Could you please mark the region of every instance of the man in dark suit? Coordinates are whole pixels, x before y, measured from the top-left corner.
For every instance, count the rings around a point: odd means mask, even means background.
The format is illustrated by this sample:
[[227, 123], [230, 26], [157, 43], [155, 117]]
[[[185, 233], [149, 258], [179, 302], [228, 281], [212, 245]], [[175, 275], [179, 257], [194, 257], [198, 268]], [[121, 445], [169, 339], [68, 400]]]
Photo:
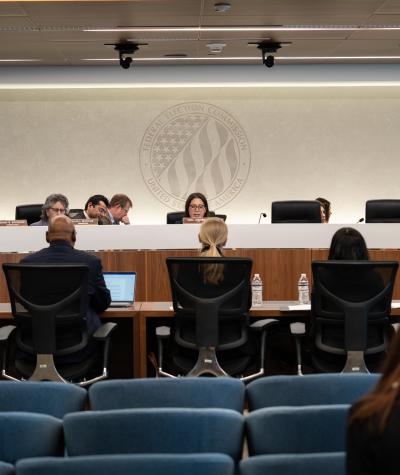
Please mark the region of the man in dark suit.
[[87, 313], [87, 325], [89, 334], [92, 334], [100, 325], [100, 320], [97, 313], [106, 310], [111, 301], [110, 293], [105, 284], [102, 269], [101, 260], [97, 257], [86, 252], [74, 249], [76, 238], [76, 234], [74, 226], [70, 218], [64, 215], [57, 215], [49, 221], [48, 230], [46, 233], [46, 239], [50, 246], [39, 251], [24, 258], [21, 262], [28, 264], [38, 264], [57, 263], [64, 264], [68, 263], [77, 264], [86, 264], [89, 268], [89, 299]]
[[97, 219], [99, 224], [111, 224], [108, 212], [109, 202], [107, 198], [103, 195], [94, 195], [89, 197], [85, 205], [85, 209], [79, 212], [75, 212], [74, 214], [70, 213], [70, 217], [74, 219]]

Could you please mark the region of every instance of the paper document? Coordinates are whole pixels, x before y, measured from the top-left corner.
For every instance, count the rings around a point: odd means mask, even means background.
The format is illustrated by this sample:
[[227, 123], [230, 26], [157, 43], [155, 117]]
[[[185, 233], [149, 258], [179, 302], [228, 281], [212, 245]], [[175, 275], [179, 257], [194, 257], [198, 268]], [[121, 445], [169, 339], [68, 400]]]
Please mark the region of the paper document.
[[279, 311], [310, 311], [311, 309], [311, 304], [289, 304], [291, 305], [287, 305], [280, 307]]

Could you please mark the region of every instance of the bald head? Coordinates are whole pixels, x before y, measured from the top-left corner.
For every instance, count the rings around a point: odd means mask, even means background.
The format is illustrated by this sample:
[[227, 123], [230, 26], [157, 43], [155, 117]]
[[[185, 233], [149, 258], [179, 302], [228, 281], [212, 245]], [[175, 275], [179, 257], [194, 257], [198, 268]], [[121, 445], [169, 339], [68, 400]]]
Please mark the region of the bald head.
[[49, 221], [48, 226], [48, 230], [46, 234], [46, 240], [50, 243], [57, 240], [61, 240], [68, 241], [73, 246], [76, 240], [75, 228], [70, 218], [64, 215], [57, 215]]

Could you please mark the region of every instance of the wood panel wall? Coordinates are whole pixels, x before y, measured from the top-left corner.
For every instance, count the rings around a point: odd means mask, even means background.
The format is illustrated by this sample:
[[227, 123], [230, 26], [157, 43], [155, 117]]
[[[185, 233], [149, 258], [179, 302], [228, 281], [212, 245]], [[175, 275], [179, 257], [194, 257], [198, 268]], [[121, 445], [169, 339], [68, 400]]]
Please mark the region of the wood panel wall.
[[[263, 281], [264, 300], [297, 300], [297, 283], [301, 273], [306, 273], [311, 281], [311, 260], [325, 260], [329, 252], [325, 249], [226, 249], [226, 256], [249, 257], [253, 260], [253, 273], [259, 273]], [[197, 256], [197, 250], [125, 250], [120, 251], [104, 251], [96, 253], [102, 260], [104, 271], [137, 271], [137, 278], [136, 301], [171, 301], [167, 269], [165, 263], [166, 257], [191, 256]], [[370, 255], [372, 260], [391, 260], [400, 261], [400, 250], [391, 249], [371, 250]], [[12, 263], [18, 262], [25, 254], [11, 253], [2, 253], [0, 257], [0, 264], [7, 262]], [[8, 302], [8, 294], [3, 273], [0, 271], [0, 302]], [[394, 299], [400, 299], [400, 274], [396, 280]]]

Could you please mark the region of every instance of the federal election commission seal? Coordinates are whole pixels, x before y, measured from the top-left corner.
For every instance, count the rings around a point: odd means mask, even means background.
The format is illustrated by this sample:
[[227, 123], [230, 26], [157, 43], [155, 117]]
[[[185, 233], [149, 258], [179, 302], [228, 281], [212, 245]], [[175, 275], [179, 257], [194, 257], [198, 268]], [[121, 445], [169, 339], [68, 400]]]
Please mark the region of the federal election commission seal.
[[250, 148], [245, 132], [237, 120], [224, 110], [211, 104], [188, 102], [171, 107], [154, 119], [144, 134], [140, 148], [140, 165], [144, 181], [151, 192], [159, 201], [172, 209], [182, 210], [188, 195], [193, 192], [202, 192], [207, 196], [210, 208], [215, 210], [229, 202], [238, 195], [245, 185], [250, 167]]

